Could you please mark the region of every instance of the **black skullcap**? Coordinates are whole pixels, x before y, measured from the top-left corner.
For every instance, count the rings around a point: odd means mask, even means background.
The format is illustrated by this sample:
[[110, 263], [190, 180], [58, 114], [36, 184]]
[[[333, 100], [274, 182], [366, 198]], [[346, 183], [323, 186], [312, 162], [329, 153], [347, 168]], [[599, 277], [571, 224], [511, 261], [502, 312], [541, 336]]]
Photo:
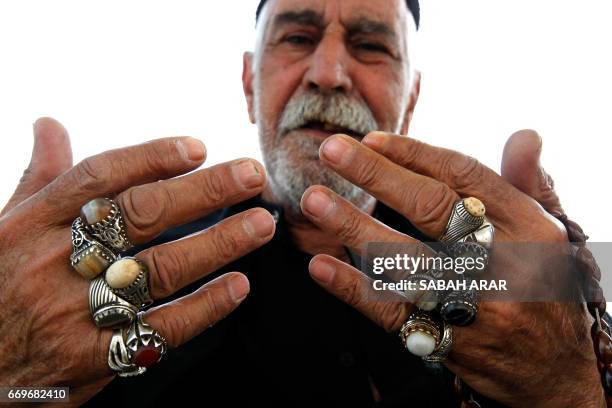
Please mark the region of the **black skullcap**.
[[[406, 0], [406, 4], [412, 15], [415, 21], [417, 29], [419, 28], [420, 18], [420, 8], [418, 0]], [[258, 21], [261, 12], [267, 0], [260, 0], [256, 13], [256, 21]]]

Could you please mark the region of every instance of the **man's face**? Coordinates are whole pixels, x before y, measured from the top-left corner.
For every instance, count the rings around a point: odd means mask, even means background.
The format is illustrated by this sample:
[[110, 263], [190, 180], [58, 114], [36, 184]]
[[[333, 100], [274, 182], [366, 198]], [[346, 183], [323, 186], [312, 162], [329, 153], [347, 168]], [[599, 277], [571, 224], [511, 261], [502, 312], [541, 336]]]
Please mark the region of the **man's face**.
[[245, 70], [243, 79], [251, 120], [258, 125], [264, 160], [269, 173], [272, 190], [278, 200], [299, 213], [300, 198], [305, 189], [314, 184], [326, 185], [365, 210], [374, 200], [367, 194], [322, 165], [318, 159], [318, 149], [324, 139], [340, 132], [360, 139], [370, 131], [380, 130], [398, 133], [406, 133], [418, 91], [418, 86], [413, 86], [408, 50], [409, 37], [415, 35], [414, 22], [403, 0], [269, 0], [260, 17], [258, 37], [255, 55], [245, 54]]

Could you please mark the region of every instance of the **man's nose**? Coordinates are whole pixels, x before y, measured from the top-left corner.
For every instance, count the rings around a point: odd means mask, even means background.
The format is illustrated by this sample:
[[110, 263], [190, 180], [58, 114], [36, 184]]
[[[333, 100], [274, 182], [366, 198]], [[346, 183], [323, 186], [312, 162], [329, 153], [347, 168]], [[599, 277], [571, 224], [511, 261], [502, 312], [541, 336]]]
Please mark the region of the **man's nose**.
[[304, 76], [304, 85], [311, 90], [317, 90], [323, 92], [329, 92], [338, 91], [348, 93], [352, 90], [352, 80], [348, 71], [348, 66], [350, 57], [343, 42], [335, 38], [324, 38], [318, 45], [311, 57], [310, 66]]

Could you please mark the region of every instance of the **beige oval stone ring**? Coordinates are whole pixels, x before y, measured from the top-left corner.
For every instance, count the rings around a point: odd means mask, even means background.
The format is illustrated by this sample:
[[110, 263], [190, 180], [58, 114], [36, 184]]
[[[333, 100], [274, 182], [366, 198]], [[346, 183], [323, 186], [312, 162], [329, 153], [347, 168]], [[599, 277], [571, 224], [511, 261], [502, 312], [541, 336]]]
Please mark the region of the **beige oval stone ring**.
[[149, 285], [149, 274], [147, 266], [141, 261], [132, 257], [125, 257], [116, 261], [106, 270], [105, 277], [106, 282], [114, 293], [140, 309], [149, 306], [153, 301], [150, 294]]
[[116, 261], [107, 269], [105, 274], [91, 281], [89, 291], [89, 300], [90, 310], [94, 323], [99, 327], [120, 327], [133, 321], [138, 311], [153, 303], [149, 288], [149, 276], [148, 269], [142, 261], [131, 257], [126, 257]]

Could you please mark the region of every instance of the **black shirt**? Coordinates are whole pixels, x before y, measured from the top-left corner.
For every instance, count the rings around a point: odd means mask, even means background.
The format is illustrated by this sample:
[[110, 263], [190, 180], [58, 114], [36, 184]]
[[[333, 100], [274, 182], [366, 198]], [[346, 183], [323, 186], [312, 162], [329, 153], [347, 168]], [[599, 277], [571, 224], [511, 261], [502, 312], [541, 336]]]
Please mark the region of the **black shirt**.
[[[280, 208], [255, 198], [167, 233], [155, 240], [151, 245], [173, 240], [206, 228], [222, 219], [252, 207], [262, 206], [279, 218], [275, 235], [269, 243], [177, 294], [182, 296], [227, 271], [240, 271], [247, 275], [251, 284], [251, 292], [244, 302], [228, 317], [179, 348], [169, 351], [166, 357], [142, 376], [127, 379], [117, 378], [87, 404], [130, 407], [194, 404], [209, 407], [241, 406], [380, 407], [457, 407], [459, 402], [452, 389], [453, 375], [443, 367], [428, 367], [404, 348], [396, 334], [389, 334], [355, 310], [324, 290], [310, 278], [307, 267], [312, 255], [302, 252], [293, 244]], [[388, 208], [379, 204], [374, 216], [395, 229], [427, 241], [409, 222]]]

